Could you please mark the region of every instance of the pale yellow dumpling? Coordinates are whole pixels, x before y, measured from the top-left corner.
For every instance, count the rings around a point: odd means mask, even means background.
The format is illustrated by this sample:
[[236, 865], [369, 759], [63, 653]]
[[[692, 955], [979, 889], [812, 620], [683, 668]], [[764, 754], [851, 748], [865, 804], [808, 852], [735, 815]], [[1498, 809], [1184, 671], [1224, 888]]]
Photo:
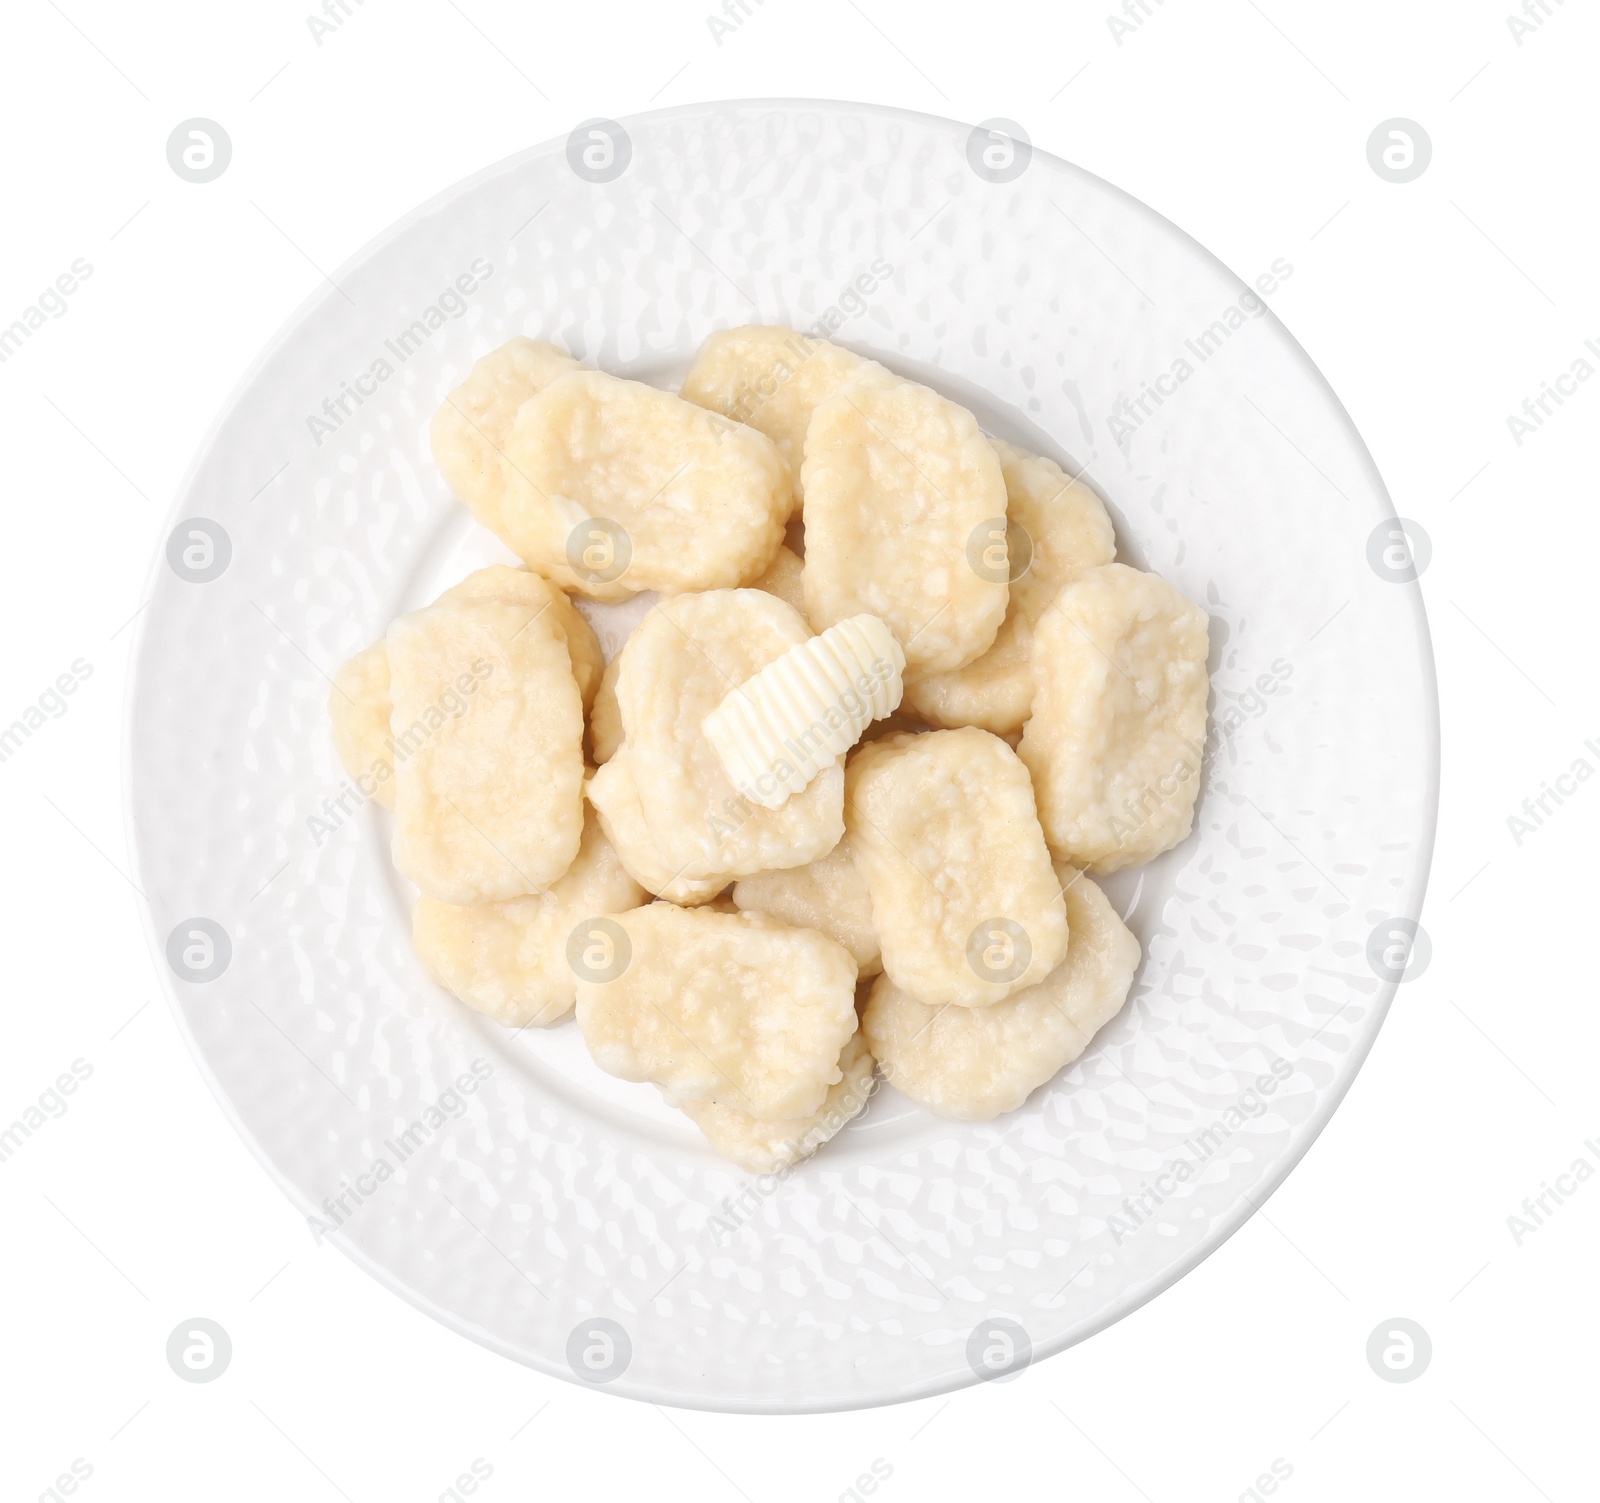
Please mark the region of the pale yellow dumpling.
[[728, 885], [728, 877], [695, 878], [687, 875], [683, 861], [672, 865], [659, 848], [645, 818], [627, 745], [622, 741], [586, 784], [586, 797], [595, 810], [606, 835], [628, 872], [650, 893], [679, 905], [693, 906], [714, 900]]
[[800, 616], [775, 596], [743, 588], [684, 595], [660, 601], [643, 619], [623, 647], [615, 689], [625, 743], [595, 775], [588, 794], [605, 819], [622, 859], [649, 888], [627, 812], [636, 802], [648, 834], [649, 854], [669, 876], [724, 886], [732, 879], [767, 870], [804, 865], [831, 850], [843, 833], [843, 768], [835, 763], [777, 809], [766, 809], [740, 797], [703, 730], [703, 722], [730, 691], [812, 633]]
[[524, 605], [496, 599], [461, 599], [439, 603], [396, 620], [386, 637], [393, 706], [391, 722], [398, 760], [393, 855], [397, 868], [424, 892], [448, 904], [492, 902], [543, 891], [561, 877], [577, 854], [582, 824], [582, 706], [564, 640]]
[[1033, 775], [1042, 826], [1056, 855], [1105, 873], [1148, 860], [1187, 837], [1200, 784], [1209, 688], [1207, 614], [1158, 576], [1114, 564], [1088, 571], [1065, 586], [1036, 626], [1030, 655], [1037, 689], [1018, 753]]
[[761, 431], [774, 441], [793, 486], [796, 511], [804, 504], [802, 466], [807, 429], [816, 406], [851, 381], [892, 384], [899, 379], [880, 365], [830, 342], [778, 326], [749, 326], [714, 333], [707, 337], [681, 387], [683, 398]]
[[[977, 551], [978, 567], [1011, 574], [1008, 609], [991, 648], [965, 667], [939, 672], [909, 673], [905, 685], [907, 704], [931, 724], [943, 727], [975, 725], [1005, 737], [1021, 730], [1034, 698], [1030, 651], [1034, 626], [1062, 586], [1083, 569], [1111, 563], [1116, 550], [1112, 524], [1100, 499], [1084, 481], [1069, 478], [1055, 463], [994, 439], [1007, 490], [1006, 527], [994, 526], [989, 544]], [[1007, 536], [1025, 556], [1007, 559]]]
[[741, 879], [733, 886], [732, 899], [740, 910], [764, 912], [793, 926], [812, 928], [828, 935], [850, 951], [862, 976], [876, 975], [882, 968], [881, 951], [872, 920], [872, 896], [853, 859], [851, 839], [847, 833], [832, 850], [805, 866], [761, 872]]
[[971, 554], [983, 542], [983, 526], [1006, 514], [1006, 491], [999, 460], [971, 413], [917, 383], [901, 382], [891, 385], [848, 384], [816, 408], [807, 433], [803, 472], [806, 490], [806, 548], [803, 581], [807, 617], [816, 631], [863, 612], [881, 618], [900, 640], [910, 671], [942, 671], [961, 667], [991, 648], [1007, 608], [1007, 577], [974, 568]]
[[1069, 939], [1065, 911], [1036, 812], [1028, 772], [1011, 749], [988, 732], [969, 728], [890, 737], [858, 748], [848, 764], [846, 821], [856, 865], [871, 894], [873, 922], [885, 971], [903, 991], [930, 1005], [990, 1006], [1045, 977], [1060, 961]]
[[841, 1079], [840, 1052], [858, 1025], [854, 1002], [856, 968], [845, 949], [815, 931], [790, 928], [762, 915], [682, 908], [659, 902], [612, 919], [627, 939], [621, 954], [614, 948], [604, 979], [578, 978], [577, 1022], [596, 1063], [611, 1075], [659, 1084], [674, 1103], [709, 1102], [770, 1122], [809, 1116], [821, 1109], [830, 1088]]
[[753, 428], [729, 423], [670, 393], [598, 372], [581, 371], [558, 378], [519, 408], [505, 443], [499, 534], [531, 567], [574, 592], [613, 602], [647, 589], [670, 593], [735, 586], [765, 570], [780, 545], [790, 505], [788, 476], [771, 440]]
[[774, 595], [783, 600], [803, 616], [805, 612], [803, 588], [803, 563], [800, 557], [785, 545], [780, 547], [772, 562], [764, 572], [749, 583], [749, 587]]
[[846, 1041], [837, 1063], [842, 1077], [829, 1088], [820, 1108], [805, 1116], [768, 1122], [729, 1107], [706, 1101], [681, 1101], [676, 1104], [693, 1120], [716, 1151], [754, 1173], [776, 1173], [811, 1155], [865, 1109], [876, 1084], [875, 1062], [859, 1030]]
[[519, 406], [559, 376], [583, 367], [579, 361], [552, 345], [518, 336], [477, 360], [465, 381], [448, 395], [431, 421], [430, 436], [434, 460], [449, 487], [484, 526], [497, 531], [500, 525], [500, 503], [505, 489], [500, 459]]
[[346, 661], [336, 670], [328, 703], [335, 749], [348, 775], [382, 807], [393, 810], [395, 798], [393, 756], [389, 747], [391, 705], [387, 646], [381, 640]]
[[1094, 1036], [1123, 1006], [1140, 960], [1140, 946], [1094, 883], [1062, 862], [1055, 870], [1065, 892], [1071, 935], [1066, 957], [1045, 980], [989, 1008], [929, 1007], [906, 995], [885, 975], [873, 984], [861, 1026], [889, 1081], [897, 1090], [948, 1118], [980, 1122], [1020, 1107], [1030, 1094], [1082, 1054]]
[[575, 931], [585, 920], [627, 911], [649, 901], [646, 891], [629, 876], [606, 839], [593, 812], [588, 811], [577, 856], [566, 872], [545, 893], [495, 903], [455, 906], [421, 895], [413, 911], [413, 945], [430, 976], [458, 999], [508, 1027], [549, 1026], [569, 1016], [575, 1003], [577, 977], [569, 957]]

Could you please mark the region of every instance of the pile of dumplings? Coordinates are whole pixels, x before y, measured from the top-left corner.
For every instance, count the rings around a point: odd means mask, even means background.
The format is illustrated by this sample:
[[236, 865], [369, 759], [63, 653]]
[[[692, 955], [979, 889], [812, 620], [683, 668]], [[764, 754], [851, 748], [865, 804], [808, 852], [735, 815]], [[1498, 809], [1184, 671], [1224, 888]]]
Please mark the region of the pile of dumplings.
[[[589, 368], [552, 346], [519, 337], [481, 358], [431, 422], [432, 454], [452, 492], [525, 563], [477, 570], [340, 668], [329, 703], [334, 744], [350, 776], [393, 816], [392, 860], [416, 889], [413, 944], [430, 976], [462, 1002], [512, 1029], [575, 1022], [601, 1070], [653, 1084], [730, 1160], [773, 1173], [813, 1152], [865, 1107], [878, 1078], [947, 1118], [979, 1122], [1013, 1110], [1078, 1056], [1127, 1000], [1140, 948], [1091, 877], [1149, 860], [1190, 833], [1206, 729], [1208, 618], [1160, 577], [1116, 563], [1113, 527], [1096, 493], [1052, 462], [985, 435], [965, 408], [844, 348], [782, 328], [750, 327], [711, 334], [676, 395]], [[734, 782], [719, 731], [731, 703], [778, 705], [779, 663], [817, 727], [786, 721], [769, 735], [798, 753], [777, 793], [760, 801]], [[890, 646], [853, 687], [807, 668], [837, 629]], [[586, 613], [647, 592], [654, 602], [608, 664]]]

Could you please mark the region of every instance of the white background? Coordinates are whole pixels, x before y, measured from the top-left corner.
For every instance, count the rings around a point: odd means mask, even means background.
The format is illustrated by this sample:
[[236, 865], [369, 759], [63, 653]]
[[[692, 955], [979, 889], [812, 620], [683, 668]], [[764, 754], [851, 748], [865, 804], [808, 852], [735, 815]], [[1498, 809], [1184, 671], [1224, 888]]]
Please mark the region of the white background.
[[[1240, 1499], [1277, 1460], [1288, 1499], [1592, 1499], [1600, 1178], [1585, 1182], [1519, 1245], [1506, 1219], [1581, 1155], [1600, 1167], [1592, 935], [1600, 787], [1589, 783], [1519, 846], [1506, 819], [1600, 737], [1595, 668], [1595, 428], [1600, 382], [1586, 386], [1519, 447], [1505, 419], [1597, 341], [1594, 74], [1600, 18], [1573, 0], [1516, 42], [1503, 0], [1129, 0], [1151, 14], [1118, 42], [1097, 3], [935, 6], [910, 0], [766, 0], [717, 45], [702, 0], [527, 7], [497, 0], [368, 0], [317, 45], [300, 0], [244, 5], [14, 0], [5, 7], [0, 327], [81, 256], [94, 273], [0, 371], [0, 453], [5, 461], [0, 722], [8, 723], [80, 657], [93, 676], [0, 770], [8, 941], [0, 1125], [81, 1058], [93, 1075], [0, 1170], [0, 1492], [34, 1500], [78, 1459], [89, 1499], [437, 1500], [478, 1459], [481, 1496], [834, 1501], [878, 1460], [881, 1498]], [[262, 344], [321, 279], [395, 218], [467, 173], [579, 122], [697, 100], [764, 95], [870, 100], [958, 118], [1019, 120], [1037, 144], [1117, 183], [1189, 231], [1248, 281], [1281, 256], [1296, 268], [1272, 303], [1348, 405], [1396, 499], [1434, 543], [1423, 585], [1438, 654], [1445, 743], [1440, 835], [1426, 911], [1433, 963], [1402, 989], [1373, 1053], [1330, 1127], [1262, 1213], [1188, 1278], [1118, 1326], [1009, 1382], [907, 1406], [828, 1417], [755, 1419], [650, 1409], [531, 1374], [437, 1327], [311, 1235], [226, 1123], [178, 1039], [127, 883], [119, 752], [131, 619], [171, 498], [212, 415]], [[205, 187], [180, 181], [164, 157], [168, 132], [192, 115], [220, 120], [235, 145], [229, 171]], [[220, 1381], [183, 1384], [164, 1360], [168, 1332], [193, 1315], [221, 1322], [235, 1353]], [[1422, 122], [1435, 148], [1425, 175], [1394, 186], [1368, 168], [1367, 135], [1395, 115]], [[1364, 1357], [1369, 1332], [1402, 1315], [1431, 1334], [1432, 1365], [1412, 1383], [1380, 1382]]]

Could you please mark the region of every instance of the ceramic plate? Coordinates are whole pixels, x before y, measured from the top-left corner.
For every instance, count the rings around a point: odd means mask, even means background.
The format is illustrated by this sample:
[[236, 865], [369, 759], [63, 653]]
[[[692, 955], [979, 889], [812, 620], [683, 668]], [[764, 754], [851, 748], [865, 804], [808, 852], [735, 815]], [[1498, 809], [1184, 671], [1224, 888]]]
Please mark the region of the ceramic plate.
[[[380, 237], [294, 316], [225, 405], [160, 541], [131, 691], [128, 783], [132, 837], [154, 945], [187, 1040], [232, 1120], [311, 1224], [403, 1296], [457, 1330], [540, 1371], [666, 1404], [770, 1412], [845, 1408], [929, 1396], [1058, 1351], [1135, 1308], [1218, 1247], [1300, 1158], [1351, 1083], [1390, 1002], [1427, 873], [1437, 804], [1437, 705], [1422, 597], [1384, 486], [1342, 407], [1262, 297], [1154, 212], [1086, 173], [1027, 147], [1016, 132], [839, 103], [758, 102], [698, 106], [581, 127], [456, 186]], [[1123, 560], [1159, 572], [1212, 613], [1214, 698], [1203, 795], [1191, 839], [1106, 885], [1145, 950], [1130, 1002], [1083, 1058], [1011, 1115], [981, 1126], [946, 1123], [888, 1089], [816, 1158], [780, 1177], [751, 1177], [719, 1159], [653, 1089], [601, 1075], [572, 1026], [514, 1034], [457, 1005], [428, 981], [408, 945], [410, 895], [388, 861], [389, 818], [350, 788], [330, 746], [325, 705], [334, 666], [479, 562], [508, 555], [453, 502], [429, 460], [427, 419], [476, 358], [517, 333], [552, 341], [610, 372], [672, 386], [710, 330], [773, 322], [825, 334], [971, 406], [987, 430], [1084, 472], [1109, 503]], [[612, 653], [634, 618], [621, 610], [599, 622]]]

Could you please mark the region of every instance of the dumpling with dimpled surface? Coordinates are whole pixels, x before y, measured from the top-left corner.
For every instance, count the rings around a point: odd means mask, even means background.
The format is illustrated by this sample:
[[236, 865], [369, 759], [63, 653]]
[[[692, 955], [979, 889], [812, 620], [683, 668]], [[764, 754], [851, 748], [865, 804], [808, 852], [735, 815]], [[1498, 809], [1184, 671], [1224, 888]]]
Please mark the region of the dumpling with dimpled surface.
[[[381, 640], [344, 662], [335, 674], [328, 702], [336, 751], [350, 777], [371, 783], [370, 794], [381, 807], [393, 810], [395, 802], [394, 751], [390, 743], [392, 705], [387, 645]], [[498, 599], [525, 604], [555, 632], [565, 645], [584, 708], [588, 711], [599, 691], [603, 662], [599, 643], [591, 627], [562, 591], [546, 580], [527, 571], [496, 564], [474, 572], [443, 593], [438, 600], [471, 599]]]
[[791, 478], [797, 512], [803, 505], [802, 463], [807, 430], [816, 406], [850, 381], [893, 384], [899, 379], [880, 365], [830, 342], [782, 327], [746, 326], [708, 335], [683, 383], [680, 393], [685, 399], [760, 430], [773, 440]]
[[1151, 859], [1188, 836], [1201, 780], [1208, 698], [1208, 616], [1159, 576], [1113, 564], [1085, 572], [1067, 584], [1036, 626], [1030, 657], [1036, 686], [1032, 710], [1017, 751], [1034, 778], [1041, 821], [1054, 853], [1099, 872], [1110, 872]]
[[566, 873], [544, 893], [495, 903], [455, 906], [421, 895], [413, 911], [413, 945], [433, 980], [471, 1007], [508, 1027], [550, 1026], [566, 1018], [574, 1008], [577, 979], [567, 952], [574, 928], [587, 919], [630, 910], [648, 901], [646, 891], [626, 873], [591, 811], [587, 812], [579, 852]]
[[807, 433], [803, 471], [807, 501], [803, 585], [808, 618], [818, 632], [858, 613], [872, 614], [887, 623], [904, 649], [909, 672], [958, 669], [991, 648], [1007, 608], [1008, 582], [974, 568], [968, 553], [984, 524], [1006, 514], [1006, 492], [999, 460], [970, 412], [923, 386], [902, 382], [892, 385], [850, 384], [816, 407]]
[[[1027, 557], [1005, 559], [1004, 535], [997, 524], [990, 548], [977, 551], [977, 567], [1012, 576], [1007, 612], [991, 648], [964, 668], [908, 674], [905, 685], [906, 703], [935, 726], [977, 725], [1002, 737], [1021, 730], [1030, 710], [1034, 693], [1030, 651], [1034, 626], [1062, 586], [1084, 569], [1111, 563], [1116, 550], [1112, 524], [1099, 497], [1081, 480], [1069, 478], [1054, 462], [997, 440], [992, 443], [1001, 462], [1007, 493], [1006, 530]], [[997, 543], [1000, 556], [996, 561], [989, 554]]]
[[617, 968], [600, 979], [578, 978], [577, 1023], [598, 1066], [627, 1080], [656, 1082], [674, 1103], [710, 1102], [767, 1122], [810, 1116], [822, 1107], [830, 1088], [841, 1079], [840, 1053], [858, 1025], [854, 1001], [856, 968], [845, 949], [815, 931], [790, 928], [761, 914], [727, 914], [708, 908], [685, 909], [659, 902], [614, 918], [628, 941]]
[[943, 1116], [962, 1121], [984, 1121], [1021, 1106], [1028, 1096], [1083, 1053], [1097, 1032], [1122, 1009], [1140, 958], [1140, 947], [1097, 886], [1062, 862], [1055, 868], [1065, 893], [1071, 936], [1065, 960], [1043, 981], [989, 1008], [928, 1007], [899, 990], [886, 975], [875, 981], [863, 1014], [862, 1029], [893, 1087]]
[[499, 901], [545, 890], [564, 874], [578, 851], [582, 824], [582, 704], [564, 640], [526, 605], [497, 599], [455, 599], [398, 618], [387, 634], [395, 742], [406, 754], [398, 763], [393, 855], [397, 868], [427, 894], [452, 905]]
[[776, 1173], [811, 1155], [865, 1109], [876, 1085], [875, 1062], [859, 1031], [848, 1039], [837, 1062], [842, 1076], [828, 1091], [820, 1108], [805, 1116], [769, 1122], [712, 1102], [682, 1101], [675, 1104], [695, 1122], [716, 1152], [754, 1173]]
[[703, 730], [703, 721], [730, 691], [812, 633], [797, 612], [772, 595], [751, 588], [684, 595], [659, 601], [639, 624], [623, 648], [615, 690], [625, 743], [595, 775], [588, 790], [624, 860], [647, 887], [653, 886], [635, 860], [626, 809], [636, 801], [649, 836], [650, 854], [671, 875], [692, 881], [715, 881], [718, 889], [732, 879], [765, 870], [803, 865], [830, 851], [843, 833], [843, 768], [836, 761], [777, 809], [765, 809], [740, 797]]
[[856, 864], [871, 894], [873, 922], [885, 970], [900, 987], [928, 1005], [990, 1006], [1047, 976], [1065, 952], [1069, 935], [1064, 906], [1040, 826], [1027, 771], [1009, 747], [988, 732], [969, 728], [890, 737], [858, 748], [847, 765], [847, 827]]
[[850, 837], [847, 833], [831, 851], [805, 866], [757, 873], [739, 880], [732, 889], [733, 903], [742, 911], [764, 912], [793, 926], [815, 929], [841, 943], [853, 956], [863, 977], [877, 975], [882, 969], [881, 950], [872, 921], [872, 896], [856, 865]]
[[787, 474], [772, 441], [753, 428], [725, 421], [670, 393], [598, 372], [581, 370], [555, 380], [518, 409], [504, 446], [499, 535], [534, 569], [572, 591], [613, 602], [647, 589], [668, 593], [736, 586], [766, 570], [781, 543], [791, 500]]
[[504, 483], [500, 460], [515, 414], [522, 404], [559, 376], [583, 368], [581, 362], [552, 345], [518, 336], [482, 357], [473, 366], [465, 382], [449, 393], [432, 420], [429, 437], [436, 465], [453, 492], [485, 527], [498, 532]]

